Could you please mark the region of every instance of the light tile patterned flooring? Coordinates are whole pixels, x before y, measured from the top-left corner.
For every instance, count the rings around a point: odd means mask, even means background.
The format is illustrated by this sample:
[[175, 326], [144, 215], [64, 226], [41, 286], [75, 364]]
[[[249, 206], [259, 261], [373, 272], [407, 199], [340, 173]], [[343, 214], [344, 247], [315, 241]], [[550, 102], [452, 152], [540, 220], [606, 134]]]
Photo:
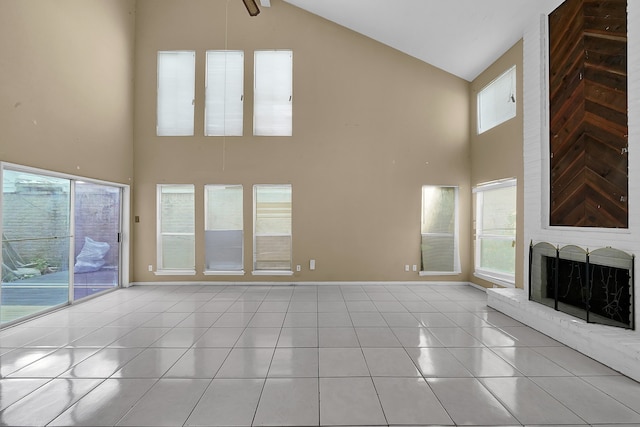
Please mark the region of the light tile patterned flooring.
[[0, 425], [202, 426], [237, 425], [640, 425], [640, 388], [639, 384], [486, 306], [486, 294], [472, 287], [455, 285], [234, 286], [175, 285], [169, 286], [139, 286], [113, 292], [0, 332]]

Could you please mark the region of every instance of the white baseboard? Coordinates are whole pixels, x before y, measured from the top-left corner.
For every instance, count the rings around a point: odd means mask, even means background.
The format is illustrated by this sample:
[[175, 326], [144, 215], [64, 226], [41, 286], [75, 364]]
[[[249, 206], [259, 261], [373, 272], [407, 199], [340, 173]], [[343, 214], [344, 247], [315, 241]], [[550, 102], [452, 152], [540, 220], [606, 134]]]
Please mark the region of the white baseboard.
[[469, 285], [484, 291], [485, 288], [468, 282], [414, 281], [331, 281], [319, 282], [299, 281], [286, 282], [280, 281], [276, 282], [258, 281], [161, 281], [157, 282], [131, 282], [131, 286], [177, 286], [181, 285], [230, 286], [324, 286], [387, 286], [391, 285], [412, 286], [458, 286]]

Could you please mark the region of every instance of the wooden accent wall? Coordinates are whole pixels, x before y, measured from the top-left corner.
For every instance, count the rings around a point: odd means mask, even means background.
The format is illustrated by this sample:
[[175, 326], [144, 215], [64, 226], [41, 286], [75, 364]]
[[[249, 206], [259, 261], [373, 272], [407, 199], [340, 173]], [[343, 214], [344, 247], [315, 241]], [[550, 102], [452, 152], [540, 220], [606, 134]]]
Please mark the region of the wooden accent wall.
[[627, 71], [627, 0], [567, 0], [549, 16], [549, 61], [551, 188], [550, 225], [565, 226], [628, 228], [628, 178]]

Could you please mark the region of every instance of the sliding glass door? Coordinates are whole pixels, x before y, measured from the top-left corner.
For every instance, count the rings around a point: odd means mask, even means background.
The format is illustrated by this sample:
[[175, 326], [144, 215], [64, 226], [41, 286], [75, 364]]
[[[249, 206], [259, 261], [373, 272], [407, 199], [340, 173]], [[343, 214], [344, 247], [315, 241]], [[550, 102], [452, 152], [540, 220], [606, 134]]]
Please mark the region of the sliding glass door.
[[70, 277], [69, 273], [71, 180], [8, 169], [4, 169], [2, 183], [2, 281], [0, 291], [0, 321], [5, 324], [66, 303], [69, 299]]
[[74, 187], [74, 229], [75, 255], [73, 289], [73, 299], [77, 300], [118, 286], [119, 281], [121, 202], [121, 188], [86, 182], [76, 181]]
[[69, 177], [8, 165], [0, 164], [2, 189], [0, 201], [1, 211], [2, 247], [2, 279], [0, 285], [0, 325], [5, 325], [97, 293], [116, 287], [120, 285], [122, 188], [117, 186], [81, 181]]

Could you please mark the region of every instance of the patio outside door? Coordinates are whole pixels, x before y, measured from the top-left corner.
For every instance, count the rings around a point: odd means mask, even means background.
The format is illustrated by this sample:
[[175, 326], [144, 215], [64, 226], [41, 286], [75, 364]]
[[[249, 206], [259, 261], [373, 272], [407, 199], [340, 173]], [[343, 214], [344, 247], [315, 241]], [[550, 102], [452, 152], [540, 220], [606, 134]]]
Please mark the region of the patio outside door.
[[122, 202], [123, 189], [114, 185], [81, 181], [71, 178], [25, 168], [0, 165], [2, 174], [2, 193], [0, 203], [2, 210], [2, 279], [0, 285], [0, 325], [6, 325], [69, 303], [116, 287], [120, 285]]
[[2, 279], [0, 290], [0, 324], [9, 323], [64, 304], [68, 303], [70, 279], [69, 273], [71, 180], [17, 170], [3, 169], [2, 191]]
[[119, 280], [121, 221], [121, 189], [117, 187], [87, 182], [75, 181], [75, 210], [74, 232], [75, 252], [73, 290], [73, 301], [119, 286]]

